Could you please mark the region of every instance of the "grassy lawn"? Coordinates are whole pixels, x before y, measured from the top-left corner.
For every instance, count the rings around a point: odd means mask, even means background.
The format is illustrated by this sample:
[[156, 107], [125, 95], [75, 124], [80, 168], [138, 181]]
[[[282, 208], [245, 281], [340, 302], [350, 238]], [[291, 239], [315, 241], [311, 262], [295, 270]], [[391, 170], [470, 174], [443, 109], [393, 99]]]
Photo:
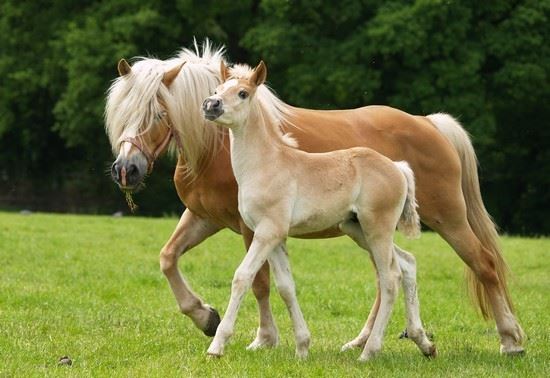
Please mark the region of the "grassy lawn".
[[[514, 273], [510, 285], [520, 321], [529, 337], [526, 355], [517, 359], [499, 356], [499, 343], [494, 323], [482, 321], [466, 296], [462, 261], [436, 234], [424, 233], [420, 240], [408, 241], [399, 236], [397, 243], [417, 255], [422, 316], [427, 330], [434, 333], [440, 356], [434, 360], [425, 359], [411, 341], [397, 339], [405, 324], [401, 294], [387, 330], [383, 353], [376, 359], [365, 364], [358, 363], [359, 350], [339, 353], [340, 346], [354, 337], [362, 327], [374, 298], [374, 273], [367, 256], [346, 238], [326, 240], [289, 240], [289, 249], [300, 302], [312, 335], [312, 346], [307, 361], [295, 360], [292, 328], [284, 305], [274, 289], [272, 296], [273, 309], [281, 335], [281, 344], [277, 349], [249, 352], [244, 349], [254, 337], [257, 324], [257, 313], [253, 294], [248, 294], [240, 311], [235, 333], [222, 359], [212, 360], [204, 355], [210, 340], [179, 312], [167, 283], [159, 269], [158, 252], [176, 225], [177, 219], [116, 218], [112, 217], [0, 213], [0, 376], [130, 376], [134, 377], [209, 376], [237, 377], [398, 376], [450, 376], [503, 377], [550, 376], [550, 239], [503, 238], [505, 256]], [[238, 235], [224, 230], [180, 259], [180, 268], [195, 291], [222, 313], [227, 304], [233, 272], [243, 255], [243, 245]], [[57, 360], [66, 354], [72, 358], [73, 366], [57, 366]]]

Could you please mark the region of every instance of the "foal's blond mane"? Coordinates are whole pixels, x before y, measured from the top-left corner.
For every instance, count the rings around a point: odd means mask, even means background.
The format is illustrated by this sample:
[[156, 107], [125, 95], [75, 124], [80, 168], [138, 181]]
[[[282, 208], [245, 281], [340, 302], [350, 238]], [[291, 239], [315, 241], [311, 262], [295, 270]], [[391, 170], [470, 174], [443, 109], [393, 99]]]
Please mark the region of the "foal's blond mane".
[[[293, 112], [293, 107], [287, 104], [277, 97], [275, 93], [266, 85], [263, 84], [258, 87], [256, 91], [254, 105], [255, 109], [252, 110], [259, 112], [260, 117], [264, 122], [268, 122], [272, 125], [263, 125], [266, 127], [271, 127], [275, 132], [275, 137], [279, 138], [281, 142], [292, 147], [298, 147], [298, 143], [289, 133], [285, 133], [282, 128], [282, 124], [287, 124], [292, 125], [290, 118]], [[231, 78], [240, 79], [248, 79], [254, 70], [250, 66], [241, 64], [235, 64], [230, 70]]]
[[[209, 40], [205, 40], [200, 48], [196, 42], [193, 49], [183, 49], [172, 59], [164, 60], [142, 57], [136, 58], [130, 74], [115, 79], [107, 92], [105, 116], [105, 126], [114, 154], [118, 153], [122, 141], [125, 137], [138, 136], [153, 126], [162, 109], [161, 101], [164, 103], [174, 129], [181, 141], [181, 152], [185, 160], [187, 172], [190, 176], [195, 177], [218, 149], [223, 134], [212, 122], [205, 120], [201, 108], [203, 100], [212, 94], [221, 81], [220, 66], [221, 59], [225, 61], [225, 47], [214, 48]], [[288, 120], [293, 108], [281, 100], [263, 84], [257, 91], [258, 98], [272, 118], [279, 124]], [[161, 83], [165, 72], [184, 62], [186, 63], [169, 89]], [[248, 75], [252, 71], [249, 66], [237, 65], [232, 69], [233, 75]], [[175, 151], [177, 147], [172, 140], [171, 151]]]

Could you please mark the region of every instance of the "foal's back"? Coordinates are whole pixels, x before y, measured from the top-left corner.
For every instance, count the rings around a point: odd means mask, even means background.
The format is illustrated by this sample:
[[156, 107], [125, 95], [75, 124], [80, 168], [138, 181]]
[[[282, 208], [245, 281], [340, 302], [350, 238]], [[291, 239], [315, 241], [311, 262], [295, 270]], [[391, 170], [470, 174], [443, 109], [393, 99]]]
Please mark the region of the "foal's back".
[[281, 155], [285, 168], [279, 169], [274, 179], [286, 184], [290, 208], [291, 206], [289, 235], [320, 231], [355, 217], [360, 213], [365, 217], [372, 217], [389, 211], [392, 215], [401, 211], [406, 192], [406, 183], [402, 174], [392, 161], [371, 149], [361, 147], [324, 153], [309, 153], [289, 147], [282, 147], [285, 151]]

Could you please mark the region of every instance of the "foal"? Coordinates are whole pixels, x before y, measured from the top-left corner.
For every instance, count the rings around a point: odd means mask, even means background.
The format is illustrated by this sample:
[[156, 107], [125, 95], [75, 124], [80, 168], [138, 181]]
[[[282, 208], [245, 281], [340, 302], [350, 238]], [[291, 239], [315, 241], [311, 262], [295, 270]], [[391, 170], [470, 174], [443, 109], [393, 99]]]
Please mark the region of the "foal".
[[365, 346], [359, 360], [367, 360], [381, 350], [383, 335], [397, 294], [399, 281], [403, 278], [405, 289], [409, 333], [425, 355], [435, 356], [435, 347], [427, 338], [421, 324], [416, 289], [414, 257], [392, 245], [396, 226], [408, 236], [418, 235], [420, 231], [419, 219], [416, 209], [413, 173], [406, 162], [395, 163], [369, 148], [356, 148], [325, 153], [307, 153], [295, 148], [292, 138], [283, 134], [267, 107], [255, 98], [256, 88], [265, 82], [267, 70], [262, 61], [247, 78], [227, 80], [227, 69], [222, 61], [221, 66], [223, 84], [217, 89], [217, 93], [204, 101], [203, 108], [206, 118], [230, 129], [231, 140], [231, 162], [238, 185], [239, 211], [247, 226], [254, 231], [254, 238], [247, 254], [235, 273], [227, 311], [208, 350], [209, 355], [221, 356], [226, 342], [232, 334], [239, 306], [255, 275], [267, 259], [273, 271], [278, 290], [288, 309], [293, 323], [297, 357], [307, 357], [310, 340], [310, 334], [299, 306], [284, 244], [288, 236], [312, 233], [337, 225], [361, 247], [369, 251], [379, 278], [381, 293], [379, 309], [374, 309], [361, 333], [342, 349]]

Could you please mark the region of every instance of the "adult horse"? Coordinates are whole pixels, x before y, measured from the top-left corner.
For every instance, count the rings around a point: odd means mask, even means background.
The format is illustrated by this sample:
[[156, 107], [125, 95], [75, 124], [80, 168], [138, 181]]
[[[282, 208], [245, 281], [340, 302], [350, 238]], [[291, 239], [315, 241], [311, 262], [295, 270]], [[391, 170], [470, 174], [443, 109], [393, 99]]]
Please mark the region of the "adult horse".
[[[206, 42], [201, 53], [196, 45], [194, 51], [185, 48], [174, 59], [162, 60], [142, 58], [131, 67], [123, 58], [118, 65], [119, 77], [113, 82], [108, 92], [105, 117], [107, 131], [116, 159], [112, 167], [112, 177], [124, 191], [132, 191], [139, 187], [147, 174], [151, 173], [154, 160], [171, 145], [179, 154], [174, 179], [177, 192], [186, 208], [174, 232], [160, 252], [160, 264], [181, 310], [207, 335], [214, 335], [220, 316], [193, 292], [178, 270], [177, 263], [181, 255], [221, 229], [228, 228], [242, 235], [248, 250], [253, 236], [239, 215], [237, 203], [237, 185], [231, 169], [228, 134], [222, 133], [202, 117], [201, 104], [221, 82], [219, 69], [224, 49], [215, 50]], [[494, 317], [500, 337], [501, 353], [508, 354], [522, 353], [523, 332], [515, 317], [507, 287], [507, 269], [498, 244], [498, 233], [482, 201], [478, 179], [476, 155], [468, 135], [456, 120], [444, 113], [418, 117], [387, 106], [367, 106], [359, 109], [323, 111], [291, 107], [266, 90], [258, 94], [260, 101], [269, 102], [282, 116], [281, 124], [298, 142], [299, 148], [308, 152], [323, 152], [359, 146], [370, 147], [395, 161], [406, 160], [415, 173], [420, 217], [424, 223], [443, 237], [467, 265], [471, 291], [484, 317]], [[253, 291], [259, 304], [260, 322], [256, 338], [248, 348], [276, 345], [279, 338], [269, 305], [269, 266], [265, 264], [254, 280]], [[363, 333], [369, 335], [380, 304], [379, 289]], [[301, 236], [307, 238], [340, 236], [341, 232], [336, 228]], [[235, 65], [232, 72], [235, 78], [249, 70]], [[364, 339], [353, 346], [363, 347]]]

